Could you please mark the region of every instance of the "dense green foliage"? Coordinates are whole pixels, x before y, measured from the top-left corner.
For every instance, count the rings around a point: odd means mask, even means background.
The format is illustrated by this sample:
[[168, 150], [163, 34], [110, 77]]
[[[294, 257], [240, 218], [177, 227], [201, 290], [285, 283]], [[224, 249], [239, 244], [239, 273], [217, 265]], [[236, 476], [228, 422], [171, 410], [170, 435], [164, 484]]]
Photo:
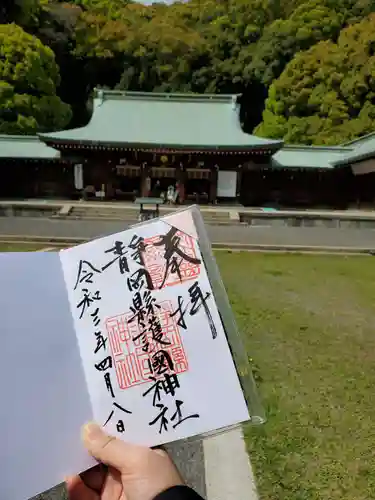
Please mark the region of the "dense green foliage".
[[375, 127], [375, 13], [364, 19], [364, 20], [341, 31], [337, 43], [327, 40], [316, 44], [307, 51], [298, 53], [286, 67], [282, 74], [271, 84], [264, 114], [264, 122], [258, 127], [257, 132], [268, 137], [284, 137], [287, 142], [297, 143], [306, 142], [312, 144], [332, 144], [343, 143], [355, 137], [374, 131]]
[[44, 46], [40, 40], [28, 34], [16, 25], [0, 25], [0, 133], [23, 134], [63, 127], [69, 123], [71, 116], [70, 107], [62, 102], [56, 94], [56, 87], [59, 83], [59, 73], [54, 54], [50, 48]]
[[[86, 104], [95, 87], [149, 91], [231, 93], [242, 93], [241, 120], [246, 131], [256, 130], [259, 135], [284, 138], [287, 142], [316, 144], [321, 143], [339, 143], [375, 129], [374, 63], [375, 41], [375, 0], [191, 0], [170, 5], [156, 4], [149, 6], [125, 0], [1, 0], [0, 23], [13, 23], [3, 27], [0, 42], [6, 53], [1, 62], [14, 70], [0, 72], [0, 131], [26, 133], [65, 126], [70, 117], [69, 110], [74, 111], [70, 126], [83, 125], [89, 118]], [[19, 63], [28, 70], [19, 70]], [[19, 48], [8, 51], [13, 44]], [[30, 87], [24, 81], [30, 77]]]

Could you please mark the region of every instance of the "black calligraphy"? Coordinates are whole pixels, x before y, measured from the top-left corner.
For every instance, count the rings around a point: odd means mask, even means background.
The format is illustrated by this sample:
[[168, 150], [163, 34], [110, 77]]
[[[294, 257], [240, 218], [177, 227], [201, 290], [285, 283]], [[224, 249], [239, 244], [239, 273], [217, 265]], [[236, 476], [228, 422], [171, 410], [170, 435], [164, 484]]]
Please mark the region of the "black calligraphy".
[[188, 288], [189, 302], [185, 307], [183, 297], [179, 295], [177, 299], [178, 307], [169, 315], [176, 318], [178, 326], [186, 330], [187, 326], [185, 318], [186, 312], [191, 316], [195, 316], [202, 307], [206, 315], [213, 339], [217, 339], [217, 331], [207, 300], [212, 296], [210, 292], [203, 293], [197, 280]]
[[188, 263], [197, 265], [201, 264], [201, 260], [191, 256], [184, 252], [180, 247], [181, 238], [178, 235], [178, 228], [172, 227], [166, 235], [161, 235], [159, 241], [155, 242], [153, 246], [164, 246], [164, 257], [166, 264], [164, 276], [161, 284], [159, 288], [163, 288], [164, 285], [167, 279], [170, 274], [176, 274], [182, 283], [182, 277], [180, 267], [183, 261], [187, 261]]
[[134, 235], [131, 241], [128, 246], [131, 249], [135, 251], [131, 254], [132, 259], [137, 263], [142, 266], [144, 266], [145, 265], [144, 254], [146, 250], [146, 245], [143, 238], [136, 235]]
[[89, 262], [85, 260], [81, 260], [79, 263], [77, 277], [76, 282], [74, 288], [74, 290], [76, 290], [79, 284], [86, 283], [91, 284], [93, 283], [92, 279], [95, 273], [100, 273], [101, 271], [95, 267]]
[[161, 345], [168, 345], [171, 343], [167, 340], [163, 339], [163, 333], [161, 324], [157, 313], [160, 309], [160, 305], [156, 303], [156, 299], [151, 294], [150, 290], [146, 290], [142, 293], [137, 291], [133, 296], [131, 310], [133, 316], [128, 320], [130, 324], [136, 320], [140, 333], [133, 337], [133, 342], [137, 342], [139, 338], [142, 343], [142, 350], [145, 352], [149, 352], [150, 345], [149, 338]]
[[145, 286], [148, 290], [153, 290], [154, 288], [153, 282], [149, 272], [145, 268], [140, 268], [133, 273], [127, 280], [127, 283], [129, 291], [140, 290]]
[[101, 300], [100, 291], [96, 291], [93, 295], [87, 288], [83, 288], [85, 289], [82, 289], [83, 295], [82, 299], [80, 301], [77, 305], [77, 309], [81, 310], [80, 311], [80, 314], [79, 319], [83, 319], [82, 318], [87, 308], [95, 301]]
[[123, 274], [126, 272], [129, 272], [129, 269], [127, 257], [127, 250], [124, 244], [120, 241], [115, 241], [114, 246], [104, 251], [106, 253], [114, 255], [114, 258], [101, 268], [103, 272], [118, 260], [120, 273]]
[[[128, 270], [127, 262], [122, 244], [116, 241], [114, 247], [107, 251], [106, 253], [112, 252], [116, 257], [109, 263], [100, 270], [92, 264], [86, 260], [81, 260], [78, 266], [77, 278], [74, 289], [75, 291], [80, 285], [84, 284], [80, 290], [81, 294], [81, 298], [77, 304], [77, 308], [79, 312], [79, 319], [82, 319], [87, 312], [94, 328], [94, 335], [95, 339], [94, 346], [94, 355], [99, 358], [93, 365], [98, 372], [103, 373], [103, 378], [105, 386], [109, 395], [112, 400], [112, 408], [107, 419], [103, 425], [107, 425], [114, 415], [116, 410], [131, 414], [131, 412], [121, 406], [115, 401], [116, 397], [115, 390], [111, 378], [111, 371], [113, 367], [113, 363], [112, 356], [107, 354], [107, 344], [108, 338], [104, 336], [100, 327], [101, 323], [100, 304], [102, 298], [100, 290], [91, 290], [89, 285], [93, 285], [93, 278], [95, 274], [99, 274], [106, 269], [118, 259], [119, 263], [120, 274]], [[125, 432], [125, 425], [123, 419], [119, 418], [116, 423], [116, 428], [118, 432]], [[105, 354], [99, 357], [102, 350]]]
[[[80, 294], [77, 304], [77, 316], [92, 325], [92, 348], [94, 356], [92, 367], [103, 382], [103, 393], [112, 401], [104, 425], [105, 426], [113, 419], [118, 433], [125, 432], [126, 417], [132, 413], [129, 409], [119, 404], [115, 382], [112, 378], [115, 360], [109, 350], [107, 337], [102, 330], [103, 301], [99, 284], [104, 273], [118, 272], [123, 278], [131, 295], [130, 318], [126, 320], [132, 327], [131, 341], [142, 351], [150, 378], [151, 385], [141, 396], [151, 400], [154, 412], [149, 421], [149, 426], [155, 426], [159, 434], [177, 428], [188, 420], [200, 418], [199, 414], [191, 410], [184, 400], [173, 356], [173, 344], [163, 328], [163, 314], [172, 317], [180, 328], [187, 330], [188, 319], [196, 315], [201, 311], [207, 318], [213, 338], [217, 338], [217, 333], [210, 309], [211, 292], [202, 290], [198, 280], [188, 288], [186, 295], [177, 295], [177, 306], [170, 314], [158, 302], [150, 272], [146, 265], [147, 245], [144, 238], [134, 234], [128, 243], [116, 239], [104, 252], [104, 265], [97, 266], [85, 259], [79, 262], [74, 290]], [[172, 227], [167, 233], [160, 236], [153, 246], [163, 248], [164, 269], [161, 273], [162, 282], [159, 288], [163, 288], [171, 274], [175, 275], [183, 282], [181, 267], [184, 262], [197, 266], [201, 264], [201, 260], [185, 251], [177, 228]]]
[[[173, 397], [176, 395], [176, 391], [180, 388], [180, 385], [177, 374], [171, 374], [165, 373], [163, 378], [155, 380], [155, 382], [148, 390], [144, 392], [143, 397], [147, 396], [148, 394], [152, 394], [152, 405], [157, 410], [157, 414], [154, 419], [149, 422], [150, 427], [151, 426], [158, 424], [159, 434], [169, 430], [169, 423], [172, 422], [172, 428], [175, 429], [186, 420], [199, 418], [199, 414], [195, 413], [188, 414], [184, 416], [182, 409], [183, 401], [179, 399], [174, 399], [175, 409], [174, 414], [170, 411], [168, 406], [163, 401], [163, 395], [169, 395]], [[170, 417], [168, 415], [172, 413]]]

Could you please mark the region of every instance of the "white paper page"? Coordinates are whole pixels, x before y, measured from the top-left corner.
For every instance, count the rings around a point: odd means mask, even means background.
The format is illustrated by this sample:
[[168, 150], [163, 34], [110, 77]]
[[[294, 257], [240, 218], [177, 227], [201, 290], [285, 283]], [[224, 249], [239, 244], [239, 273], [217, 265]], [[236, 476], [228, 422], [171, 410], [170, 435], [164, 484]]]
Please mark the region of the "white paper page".
[[79, 472], [95, 464], [80, 444], [80, 427], [86, 421], [92, 419], [92, 412], [72, 320], [58, 253], [31, 253], [0, 253], [0, 318], [1, 359], [0, 368], [0, 500], [25, 500], [63, 481], [65, 476]]
[[[170, 234], [174, 227], [161, 220], [153, 222], [70, 249], [61, 251], [60, 255], [86, 377], [96, 420], [111, 432], [126, 440], [151, 446], [184, 438], [222, 428], [248, 419], [249, 415], [209, 283], [196, 239], [181, 233], [174, 235], [182, 239], [172, 251], [170, 263], [176, 258], [182, 279], [171, 268], [164, 283], [166, 262], [164, 245], [156, 245], [163, 235]], [[136, 309], [139, 297], [147, 310], [141, 319]], [[173, 315], [180, 303], [186, 312], [181, 321], [178, 313]], [[148, 290], [145, 269], [155, 289]], [[147, 245], [144, 252], [136, 252], [140, 241]], [[204, 304], [199, 299], [199, 290], [208, 297]], [[188, 262], [185, 256], [193, 257], [194, 262]]]

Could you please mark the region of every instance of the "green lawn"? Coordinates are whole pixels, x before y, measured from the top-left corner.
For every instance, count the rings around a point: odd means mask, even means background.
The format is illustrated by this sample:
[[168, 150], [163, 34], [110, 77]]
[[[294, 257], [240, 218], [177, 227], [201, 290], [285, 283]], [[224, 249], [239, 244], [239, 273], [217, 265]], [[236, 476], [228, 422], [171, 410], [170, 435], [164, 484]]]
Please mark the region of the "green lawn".
[[259, 389], [268, 415], [268, 422], [262, 427], [245, 429], [246, 441], [256, 476], [261, 500], [369, 500], [375, 498], [375, 260], [371, 257], [354, 257], [217, 253], [217, 259], [249, 353], [254, 360]]

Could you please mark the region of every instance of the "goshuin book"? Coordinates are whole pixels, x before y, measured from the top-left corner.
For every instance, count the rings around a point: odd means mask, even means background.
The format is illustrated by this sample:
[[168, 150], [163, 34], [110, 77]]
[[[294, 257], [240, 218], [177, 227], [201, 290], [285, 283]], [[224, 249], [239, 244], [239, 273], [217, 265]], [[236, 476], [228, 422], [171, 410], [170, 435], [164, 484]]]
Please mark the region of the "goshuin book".
[[56, 253], [33, 252], [0, 254], [0, 272], [2, 291], [0, 298], [1, 330], [0, 407], [0, 479], [2, 500], [25, 500], [63, 481], [64, 476], [78, 473], [96, 464], [80, 443], [80, 429], [85, 422], [95, 420], [110, 433], [124, 440], [147, 446], [153, 446], [218, 431], [249, 420], [259, 424], [264, 419], [249, 365], [209, 243], [199, 209], [191, 207], [111, 235]]

